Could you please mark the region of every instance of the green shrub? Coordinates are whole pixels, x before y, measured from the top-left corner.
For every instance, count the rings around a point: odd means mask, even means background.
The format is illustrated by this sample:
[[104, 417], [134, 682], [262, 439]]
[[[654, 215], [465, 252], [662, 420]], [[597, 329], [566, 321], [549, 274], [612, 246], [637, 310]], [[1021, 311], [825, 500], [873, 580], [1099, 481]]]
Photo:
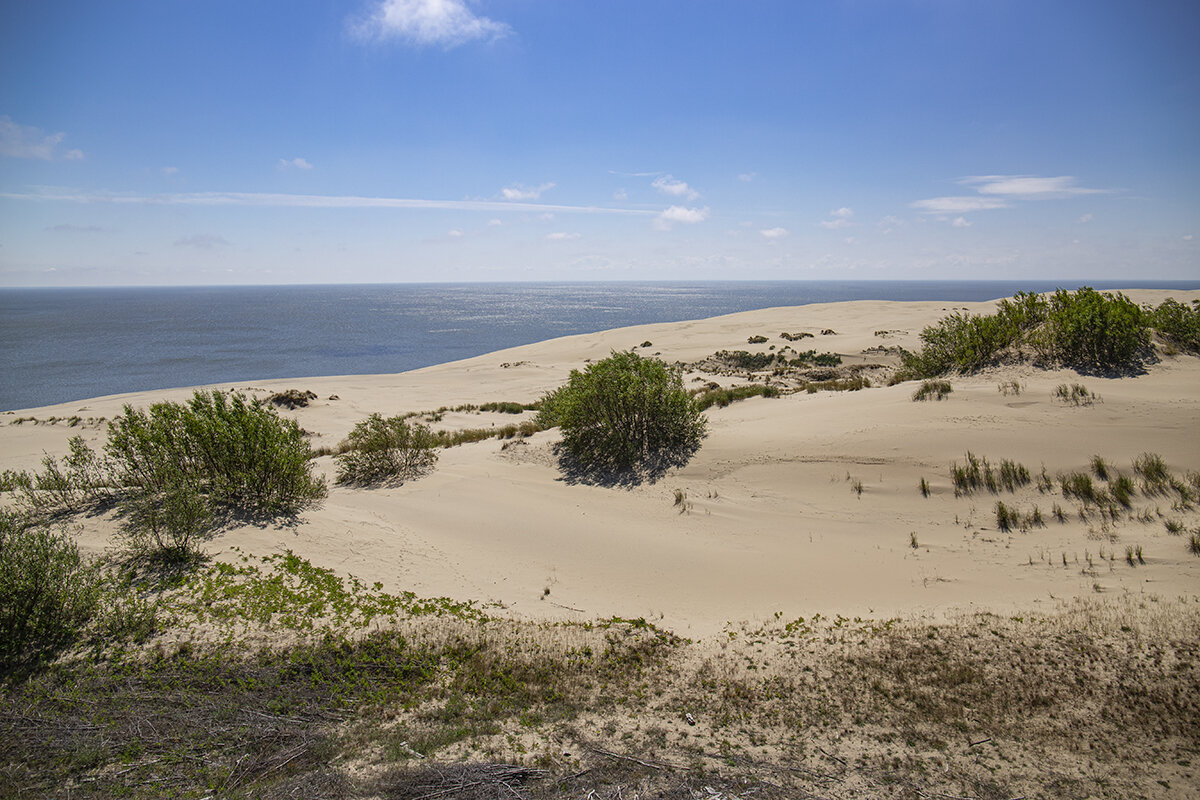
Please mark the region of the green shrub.
[[187, 405], [172, 402], [155, 404], [145, 411], [126, 406], [121, 416], [109, 423], [106, 448], [115, 481], [123, 491], [117, 505], [126, 513], [125, 526], [135, 544], [146, 544], [179, 558], [190, 556], [195, 539], [211, 529], [222, 513], [261, 515], [294, 513], [325, 495], [325, 484], [311, 475], [311, 451], [295, 421], [279, 417], [275, 410], [259, 400], [248, 400], [243, 394], [215, 392], [196, 392]]
[[[1074, 293], [1060, 289], [1047, 300], [1031, 293], [1018, 293], [1010, 300], [1002, 300], [995, 315], [954, 314], [922, 330], [920, 351], [902, 353], [902, 366], [898, 374], [903, 379], [930, 378], [953, 373], [970, 373], [1001, 360], [1006, 350], [1028, 346], [1048, 365], [1090, 370], [1126, 370], [1136, 366], [1148, 341], [1148, 324], [1153, 318], [1122, 294], [1101, 293], [1085, 286]], [[1186, 333], [1190, 324], [1187, 308], [1163, 311], [1164, 325]]]
[[1096, 370], [1120, 370], [1129, 368], [1137, 362], [1140, 350], [1148, 343], [1148, 320], [1142, 309], [1122, 294], [1101, 293], [1084, 286], [1074, 293], [1059, 289], [1051, 298], [1045, 324], [1033, 341], [1034, 346], [1051, 362], [1079, 369]]
[[1148, 312], [1150, 323], [1159, 333], [1183, 349], [1200, 354], [1200, 305], [1188, 306], [1169, 298], [1153, 310]]
[[97, 612], [100, 595], [99, 573], [81, 558], [76, 545], [64, 533], [57, 533], [22, 516], [0, 509], [0, 678], [19, 668], [36, 662], [75, 640], [85, 625]]
[[607, 467], [626, 469], [696, 448], [705, 434], [707, 422], [694, 400], [684, 388], [679, 371], [656, 359], [641, 357], [631, 352], [617, 352], [581, 371], [572, 370], [568, 383], [543, 398], [538, 420], [545, 427], [560, 426], [564, 447], [580, 464], [590, 468]]
[[338, 465], [337, 482], [341, 484], [369, 484], [415, 477], [433, 466], [437, 461], [436, 438], [425, 426], [418, 424], [409, 425], [402, 417], [384, 418], [377, 412], [355, 426], [346, 441], [347, 449], [334, 457]]

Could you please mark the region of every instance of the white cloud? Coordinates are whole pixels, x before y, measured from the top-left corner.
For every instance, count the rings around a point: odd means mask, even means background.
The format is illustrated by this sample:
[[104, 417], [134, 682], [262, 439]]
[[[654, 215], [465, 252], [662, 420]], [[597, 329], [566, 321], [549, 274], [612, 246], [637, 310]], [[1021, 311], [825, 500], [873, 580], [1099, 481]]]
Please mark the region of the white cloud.
[[520, 184], [505, 188], [501, 190], [501, 195], [505, 200], [516, 201], [526, 201], [539, 199], [542, 193], [556, 186], [555, 182], [548, 182], [535, 187], [526, 187]]
[[913, 202], [910, 206], [923, 212], [937, 214], [957, 214], [1011, 207], [1004, 199], [968, 196], [952, 196], [926, 199]]
[[973, 224], [960, 215], [951, 222], [952, 226], [962, 228], [969, 227]]
[[1089, 213], [1085, 213], [1079, 218], [1078, 222], [1083, 223], [1087, 223], [1093, 221], [1093, 214]]
[[458, 229], [452, 229], [447, 232], [447, 236], [454, 238], [460, 238], [465, 235], [463, 231]]
[[[54, 160], [56, 147], [67, 137], [65, 133], [46, 134], [41, 129], [16, 123], [9, 116], [0, 116], [0, 156], [41, 160]], [[84, 158], [84, 153], [76, 148], [66, 152], [62, 157], [67, 160], [80, 160]]]
[[613, 193], [613, 197], [614, 201], [622, 202], [628, 199], [628, 194], [626, 189], [622, 188], [617, 190]]
[[651, 185], [660, 192], [672, 196], [685, 198], [688, 200], [696, 200], [700, 195], [685, 182], [674, 179], [670, 174], [656, 178]]
[[351, 31], [362, 39], [371, 40], [399, 39], [414, 45], [440, 45], [451, 48], [473, 40], [495, 40], [511, 33], [509, 25], [474, 14], [463, 0], [382, 0], [376, 3], [366, 19], [351, 24]]
[[195, 234], [178, 239], [173, 244], [178, 247], [191, 247], [206, 250], [210, 250], [220, 246], [228, 246], [230, 243], [221, 236], [210, 234]]
[[974, 186], [980, 194], [1030, 198], [1043, 197], [1064, 197], [1080, 195], [1105, 193], [1109, 190], [1092, 189], [1076, 186], [1076, 178], [1072, 176], [1042, 177], [1027, 175], [990, 175], [988, 176], [970, 176], [962, 178], [957, 182], [963, 185]]
[[760, 234], [767, 239], [777, 239], [785, 237], [789, 234], [788, 230], [782, 227], [776, 227], [774, 228], [760, 230]]
[[1181, 238], [1185, 241], [1192, 241], [1194, 237], [1193, 236], [1192, 234], [1187, 234]]
[[547, 234], [545, 238], [552, 241], [561, 241], [572, 240], [580, 238], [580, 233], [557, 232]]
[[169, 178], [174, 176], [179, 173], [179, 168], [174, 166], [166, 166], [161, 168], [161, 172], [164, 176]]
[[489, 227], [493, 227], [502, 226], [502, 221], [498, 219], [490, 219], [487, 224]]
[[295, 168], [305, 170], [310, 170], [314, 167], [307, 160], [301, 157], [297, 157], [289, 160], [281, 158], [278, 165], [280, 169], [284, 169]]
[[613, 215], [652, 216], [657, 213], [651, 210], [590, 206], [579, 206], [487, 200], [437, 200], [410, 198], [315, 195], [270, 193], [211, 192], [199, 193], [167, 193], [151, 195], [118, 194], [77, 190], [41, 191], [33, 192], [0, 192], [0, 198], [46, 202], [105, 203], [124, 205], [167, 205], [314, 208], [377, 208], [499, 212], [515, 211], [542, 212], [541, 219], [554, 219], [554, 212]]
[[828, 229], [838, 229], [846, 227], [852, 224], [850, 221], [854, 214], [851, 208], [843, 207], [837, 209], [831, 210], [830, 215], [833, 219], [820, 221], [818, 224], [822, 227]]
[[737, 176], [739, 181], [744, 182], [752, 182], [757, 176], [757, 172], [752, 172], [748, 173], [741, 173]]
[[709, 217], [710, 211], [708, 207], [700, 208], [690, 208], [673, 205], [659, 214], [655, 221], [655, 227], [660, 230], [669, 230], [676, 224], [696, 224], [704, 221]]

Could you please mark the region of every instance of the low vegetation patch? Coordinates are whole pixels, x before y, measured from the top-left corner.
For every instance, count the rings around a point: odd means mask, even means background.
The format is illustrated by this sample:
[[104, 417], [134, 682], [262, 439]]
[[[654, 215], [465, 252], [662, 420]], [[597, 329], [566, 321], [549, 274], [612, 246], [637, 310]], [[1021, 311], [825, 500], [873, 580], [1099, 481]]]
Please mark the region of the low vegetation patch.
[[732, 403], [754, 397], [776, 398], [782, 395], [779, 388], [772, 386], [757, 384], [752, 384], [725, 388], [721, 387], [713, 388], [707, 387], [697, 391], [694, 395], [697, 407], [702, 411], [714, 406], [722, 408]]
[[953, 391], [950, 382], [942, 380], [927, 380], [915, 391], [912, 397], [913, 401], [925, 401], [931, 399], [941, 401]]
[[1069, 385], [1064, 383], [1057, 386], [1054, 393], [1054, 398], [1066, 404], [1077, 406], [1091, 406], [1100, 398], [1083, 385], [1075, 383]]
[[976, 489], [983, 488], [994, 494], [1002, 490], [1014, 493], [1017, 488], [1028, 486], [1033, 480], [1028, 470], [1024, 465], [1005, 459], [1001, 460], [999, 467], [993, 467], [986, 457], [978, 457], [969, 450], [966, 454], [966, 462], [961, 465], [954, 461], [951, 467], [951, 477], [956, 495], [972, 493]]

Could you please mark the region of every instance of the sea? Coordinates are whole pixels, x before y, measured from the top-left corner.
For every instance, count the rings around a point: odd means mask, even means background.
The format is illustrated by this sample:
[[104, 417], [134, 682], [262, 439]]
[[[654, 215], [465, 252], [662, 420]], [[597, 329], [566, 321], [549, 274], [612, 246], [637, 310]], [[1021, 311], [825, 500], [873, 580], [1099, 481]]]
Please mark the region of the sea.
[[[989, 281], [773, 281], [761, 282], [427, 283], [418, 284], [104, 288], [0, 288], [0, 411], [23, 409], [120, 393], [219, 383], [329, 375], [396, 373], [556, 337], [640, 324], [686, 320], [769, 307], [856, 300], [984, 301], [1027, 291], [1079, 288], [1079, 282]], [[1150, 282], [1087, 283], [1095, 288], [1200, 289], [1200, 281]]]

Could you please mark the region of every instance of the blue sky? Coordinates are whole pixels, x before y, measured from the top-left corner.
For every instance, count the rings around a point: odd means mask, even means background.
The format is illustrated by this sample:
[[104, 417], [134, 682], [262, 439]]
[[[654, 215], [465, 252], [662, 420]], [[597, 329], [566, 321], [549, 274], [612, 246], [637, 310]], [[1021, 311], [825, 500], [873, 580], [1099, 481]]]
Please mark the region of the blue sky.
[[1200, 11], [1197, 2], [950, 0], [187, 0], [102, 3], [43, 0], [0, 6], [0, 285], [233, 284], [488, 280], [1200, 278]]

